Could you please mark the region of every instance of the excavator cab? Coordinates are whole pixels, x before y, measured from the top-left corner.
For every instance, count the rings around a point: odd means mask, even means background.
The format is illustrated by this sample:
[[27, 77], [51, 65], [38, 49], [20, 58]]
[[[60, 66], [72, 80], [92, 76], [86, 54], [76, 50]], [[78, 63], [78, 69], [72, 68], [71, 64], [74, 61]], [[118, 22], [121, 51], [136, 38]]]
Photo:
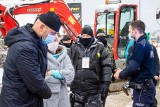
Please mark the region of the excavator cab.
[[[125, 68], [126, 64], [125, 53], [126, 48], [129, 42], [129, 35], [128, 37], [129, 30], [128, 32], [130, 22], [136, 20], [137, 20], [137, 16], [138, 12], [137, 11], [138, 7], [136, 4], [132, 4], [120, 3], [115, 2], [109, 4], [101, 5], [96, 8], [94, 26], [94, 34], [98, 29], [102, 29], [105, 32], [106, 36], [107, 42], [112, 46], [114, 59], [115, 59], [116, 67], [121, 69]], [[114, 91], [118, 91], [122, 90], [122, 87], [125, 81], [123, 80], [116, 80], [115, 82], [111, 84], [109, 90], [113, 92]], [[112, 1], [116, 1], [114, 0], [109, 0]]]
[[128, 33], [129, 23], [132, 21], [137, 20], [137, 5], [135, 4], [130, 4], [118, 3], [116, 4], [111, 4], [101, 5], [97, 7], [95, 15], [95, 22], [94, 31], [95, 33], [98, 29], [102, 29], [105, 32], [108, 44], [110, 44], [112, 47], [114, 55], [114, 60], [115, 58], [116, 62], [117, 67], [124, 68], [125, 66], [125, 50], [128, 44], [129, 40]]

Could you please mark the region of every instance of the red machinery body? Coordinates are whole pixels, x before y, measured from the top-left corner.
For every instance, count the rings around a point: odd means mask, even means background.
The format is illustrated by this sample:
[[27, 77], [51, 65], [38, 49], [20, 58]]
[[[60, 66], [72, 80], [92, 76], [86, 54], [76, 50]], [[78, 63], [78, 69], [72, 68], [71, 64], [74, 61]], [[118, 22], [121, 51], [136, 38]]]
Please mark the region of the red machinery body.
[[[74, 40], [76, 39], [76, 38], [80, 33], [82, 29], [81, 25], [79, 23], [73, 15], [72, 13], [66, 4], [63, 0], [53, 0], [51, 1], [47, 1], [38, 3], [30, 4], [15, 5], [15, 6], [9, 8], [4, 6], [0, 4], [0, 31], [2, 32], [2, 36], [5, 37], [5, 36], [9, 30], [15, 27], [18, 27], [19, 25], [17, 21], [16, 21], [14, 17], [17, 15], [24, 14], [40, 14], [45, 13], [49, 11], [53, 11], [60, 17], [62, 24], [63, 22], [63, 27], [68, 35]], [[133, 4], [128, 4], [121, 3], [117, 4], [107, 4], [100, 7], [96, 10], [94, 28], [94, 35], [96, 31], [98, 29], [97, 27], [98, 23], [99, 25], [98, 18], [101, 14], [105, 14], [106, 16], [111, 13], [115, 14], [114, 15], [114, 34], [111, 35], [113, 43], [111, 43], [113, 49], [114, 57], [115, 60], [121, 58], [118, 50], [120, 49], [119, 41], [122, 36], [124, 36], [125, 35], [120, 35], [121, 30], [124, 30], [119, 27], [123, 26], [122, 22], [126, 19], [123, 19], [123, 13], [124, 13], [130, 9], [130, 8], [134, 8], [132, 10], [133, 15], [128, 14], [125, 18], [132, 17], [132, 19], [127, 21], [136, 20], [137, 20], [137, 13], [138, 15], [137, 9], [138, 9], [137, 5]], [[108, 23], [106, 19], [103, 24], [105, 25], [104, 29], [108, 29]], [[119, 50], [122, 51], [124, 50]]]
[[[108, 35], [112, 36], [113, 42], [109, 45], [111, 45], [113, 49], [114, 59], [117, 60], [120, 58], [121, 59], [118, 54], [119, 54], [118, 50], [119, 46], [119, 40], [121, 36], [125, 36], [124, 35], [120, 35], [120, 32], [123, 30], [119, 27], [123, 26], [123, 22], [128, 18], [132, 17], [132, 19], [128, 20], [130, 22], [134, 20], [137, 20], [138, 16], [137, 17], [138, 13], [138, 6], [135, 4], [131, 4], [120, 3], [116, 4], [108, 4], [97, 7], [95, 14], [94, 29], [94, 35], [97, 29], [99, 29], [98, 26], [100, 24], [99, 20], [103, 19], [103, 17], [105, 17], [105, 21], [104, 19], [103, 24], [106, 27], [100, 28], [103, 29], [105, 31], [106, 35]], [[111, 34], [108, 34], [107, 31], [108, 24], [107, 17], [109, 17], [108, 15], [111, 14], [112, 12], [114, 17], [113, 26], [114, 26], [113, 31], [115, 33]], [[126, 11], [130, 11], [132, 11], [128, 9], [133, 8], [133, 12], [132, 13], [130, 12], [130, 14], [126, 14], [125, 18], [124, 16], [123, 16]], [[100, 18], [97, 18], [103, 14], [107, 15], [105, 16], [104, 16]], [[127, 30], [128, 32], [128, 29]]]
[[15, 15], [24, 14], [37, 14], [37, 15], [48, 12], [49, 11], [53, 11], [60, 17], [62, 24], [63, 22], [63, 27], [67, 33], [73, 40], [80, 34], [81, 30], [82, 29], [80, 24], [79, 23], [73, 15], [69, 8], [68, 7], [63, 0], [54, 0], [50, 2], [47, 2], [49, 1], [33, 4], [24, 4], [15, 6], [8, 9], [8, 8], [0, 4], [0, 31], [2, 32], [2, 36], [5, 37], [8, 31], [13, 28], [16, 27], [20, 26], [19, 25], [18, 23], [14, 18]]

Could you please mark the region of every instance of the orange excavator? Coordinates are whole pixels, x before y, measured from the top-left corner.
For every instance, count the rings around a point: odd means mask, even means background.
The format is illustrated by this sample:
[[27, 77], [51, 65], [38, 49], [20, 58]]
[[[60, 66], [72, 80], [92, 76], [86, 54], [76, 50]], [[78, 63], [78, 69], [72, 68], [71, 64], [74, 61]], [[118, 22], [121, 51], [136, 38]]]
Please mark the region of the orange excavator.
[[[137, 20], [138, 16], [137, 17], [138, 11], [138, 7], [136, 4], [128, 3], [121, 3], [121, 0], [106, 0], [106, 4], [105, 5], [101, 5], [96, 8], [95, 13], [94, 33], [95, 35], [96, 30], [99, 29], [103, 29], [105, 32], [107, 37], [108, 43], [112, 46], [114, 55], [114, 58], [116, 62], [117, 67], [121, 68], [125, 67], [125, 56], [124, 58], [125, 49], [128, 43], [128, 28], [129, 22], [134, 21], [132, 20]], [[6, 33], [11, 29], [19, 26], [18, 22], [15, 18], [16, 15], [27, 14], [36, 14], [38, 15], [44, 13], [48, 11], [53, 11], [60, 17], [62, 24], [63, 22], [63, 27], [67, 34], [68, 35], [74, 40], [76, 40], [76, 38], [80, 33], [82, 28], [78, 21], [77, 20], [73, 15], [71, 11], [67, 5], [64, 1], [65, 0], [36, 0], [39, 2], [37, 2], [33, 0], [28, 2], [23, 1], [16, 4], [12, 3], [12, 5], [4, 6], [0, 4], [0, 30], [2, 34], [3, 37], [5, 37]]]
[[27, 2], [23, 1], [13, 5], [3, 6], [4, 5], [0, 4], [0, 30], [2, 34], [3, 37], [5, 37], [5, 36], [9, 30], [15, 27], [19, 27], [19, 23], [18, 22], [15, 18], [16, 15], [25, 14], [37, 14], [37, 15], [48, 12], [49, 11], [53, 11], [60, 17], [62, 24], [63, 22], [63, 27], [68, 35], [69, 35], [74, 41], [79, 34], [80, 34], [81, 30], [82, 29], [80, 24], [79, 23], [73, 15], [72, 13], [66, 4], [63, 0], [44, 0], [40, 2]]
[[[128, 29], [128, 23], [134, 20], [137, 20], [138, 8], [138, 6], [134, 4], [128, 3], [120, 3], [121, 0], [106, 0], [106, 4], [105, 5], [101, 5], [96, 8], [95, 15], [94, 31], [95, 33], [97, 29], [103, 29], [105, 32], [110, 45], [113, 47], [114, 59], [118, 61], [120, 59], [124, 60], [124, 51], [126, 47], [127, 43]], [[9, 5], [4, 7], [1, 3], [0, 6], [0, 30], [4, 38], [6, 34], [10, 29], [20, 26], [18, 22], [15, 18], [16, 15], [27, 14], [36, 14], [38, 15], [44, 13], [48, 11], [53, 11], [60, 17], [62, 24], [63, 22], [63, 27], [68, 35], [69, 35], [74, 41], [79, 34], [80, 34], [82, 27], [74, 16], [71, 11], [67, 5], [64, 1], [65, 0], [41, 0], [35, 1], [34, 0], [27, 2], [23, 1], [16, 4]], [[120, 62], [120, 66], [117, 66], [121, 68], [122, 68], [121, 61]]]
[[[105, 31], [108, 43], [112, 46], [114, 55], [114, 58], [116, 62], [116, 66], [119, 68], [123, 68], [125, 67], [125, 63], [124, 52], [127, 45], [128, 29], [128, 23], [134, 20], [137, 20], [137, 13], [138, 13], [137, 9], [137, 5], [133, 4], [119, 3], [113, 2], [115, 3], [108, 3], [109, 0], [105, 0], [108, 2], [104, 5], [101, 5], [97, 7], [95, 13], [94, 33], [94, 35], [97, 29], [102, 29]], [[17, 4], [12, 5], [4, 6], [0, 4], [0, 30], [2, 34], [2, 35], [5, 39], [5, 36], [9, 30], [15, 27], [18, 27], [19, 25], [18, 21], [15, 18], [16, 15], [27, 14], [36, 14], [38, 15], [44, 13], [48, 11], [53, 11], [60, 17], [62, 24], [63, 22], [63, 27], [68, 35], [74, 40], [76, 40], [76, 38], [80, 33], [82, 29], [81, 25], [79, 23], [70, 10], [64, 0], [41, 0], [41, 2], [21, 2]], [[119, 85], [114, 88], [110, 90], [114, 91], [121, 90], [121, 85]], [[115, 0], [110, 0], [113, 1]]]

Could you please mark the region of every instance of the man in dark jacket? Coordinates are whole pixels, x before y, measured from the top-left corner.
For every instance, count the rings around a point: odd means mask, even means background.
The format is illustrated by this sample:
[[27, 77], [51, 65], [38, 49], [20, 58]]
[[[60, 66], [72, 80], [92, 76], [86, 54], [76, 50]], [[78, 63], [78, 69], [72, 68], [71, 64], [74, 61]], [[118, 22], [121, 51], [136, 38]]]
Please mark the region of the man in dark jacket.
[[159, 79], [159, 71], [160, 67], [159, 58], [156, 47], [152, 44], [154, 55], [154, 60], [155, 70], [155, 74], [154, 79], [155, 77], [156, 83]]
[[7, 35], [5, 39], [5, 43], [9, 48], [8, 54], [4, 65], [4, 70], [2, 84], [2, 88], [0, 98], [0, 107], [43, 107], [43, 98], [48, 99], [51, 95], [51, 91], [44, 80], [45, 75], [46, 73], [47, 61], [46, 57], [47, 53], [47, 45], [45, 44], [47, 41], [47, 37], [51, 36], [55, 36], [56, 32], [58, 32], [60, 28], [61, 24], [59, 17], [53, 12], [49, 12], [39, 16], [37, 20], [34, 25], [28, 24], [24, 26], [17, 28], [12, 29]]
[[71, 38], [67, 35], [64, 35], [62, 39], [60, 40], [60, 44], [63, 45], [68, 49], [70, 48], [73, 42]]
[[[107, 41], [105, 33], [102, 29], [98, 29], [96, 33], [96, 38], [101, 42], [105, 45], [104, 46], [109, 54], [109, 55], [111, 59], [111, 65], [112, 75], [114, 75], [114, 71], [116, 68], [115, 59], [114, 61], [113, 51], [111, 45], [107, 43]], [[102, 95], [101, 100], [102, 98], [103, 106], [105, 107], [105, 101], [108, 95], [109, 88], [108, 90], [107, 88], [106, 93], [105, 95]], [[112, 80], [114, 83], [115, 78], [114, 80], [114, 76], [112, 76]]]
[[[151, 45], [153, 50], [154, 56], [154, 67], [155, 71], [154, 78], [157, 85], [157, 81], [159, 80], [159, 59], [156, 47], [152, 44]], [[132, 46], [131, 44], [128, 50], [128, 54], [127, 58], [130, 58], [132, 54], [132, 50], [134, 49], [134, 43]], [[126, 94], [129, 92], [126, 90], [130, 89], [128, 87], [128, 83], [130, 82], [128, 82], [124, 84], [123, 87], [124, 91], [128, 92]], [[157, 107], [157, 103], [158, 104], [156, 97], [155, 99], [155, 103], [154, 101], [153, 107]], [[147, 40], [151, 37], [147, 37], [150, 36], [146, 34], [147, 36], [146, 35], [146, 40]], [[128, 59], [127, 62], [128, 64]]]
[[82, 30], [81, 32], [81, 36], [80, 36], [78, 41], [72, 46], [71, 47], [69, 53], [72, 62], [75, 69], [75, 77], [71, 85], [71, 91], [73, 92], [74, 96], [74, 107], [101, 107], [103, 106], [101, 102], [101, 93], [102, 95], [107, 93], [107, 87], [108, 89], [111, 82], [111, 59], [108, 52], [107, 51], [102, 43], [98, 42], [93, 36], [93, 32], [90, 26], [86, 25]]
[[[153, 49], [154, 55], [154, 63], [155, 69], [155, 73], [154, 78], [157, 86], [157, 83], [159, 79], [159, 66], [160, 62], [159, 64], [159, 58], [156, 47], [152, 44], [151, 44]], [[157, 107], [158, 103], [157, 98], [156, 100], [156, 97], [154, 102], [153, 107]]]
[[142, 21], [139, 20], [131, 22], [131, 23], [129, 27], [129, 32], [131, 36], [131, 37], [135, 39], [135, 42], [134, 47], [132, 51], [132, 55], [129, 57], [125, 70], [117, 69], [115, 74], [114, 75], [114, 76], [117, 80], [118, 78], [123, 79], [129, 77], [130, 77], [129, 84], [129, 88], [132, 88], [133, 90], [133, 107], [152, 107], [155, 100], [155, 86], [154, 77], [155, 73], [154, 64], [154, 55], [152, 47], [148, 41], [146, 40], [145, 29], [145, 25]]
[[[96, 33], [96, 37], [99, 41], [103, 43], [105, 48], [107, 49], [107, 53], [108, 51], [111, 58], [111, 63], [112, 73], [114, 73], [114, 71], [116, 68], [116, 66], [113, 54], [112, 46], [108, 43], [107, 42], [106, 36], [104, 31], [102, 29], [98, 29]], [[113, 81], [114, 81], [114, 80], [112, 77]]]
[[67, 49], [67, 53], [69, 51], [70, 47], [71, 47], [73, 42], [71, 38], [67, 35], [64, 35], [62, 39], [60, 40], [60, 44], [65, 46]]

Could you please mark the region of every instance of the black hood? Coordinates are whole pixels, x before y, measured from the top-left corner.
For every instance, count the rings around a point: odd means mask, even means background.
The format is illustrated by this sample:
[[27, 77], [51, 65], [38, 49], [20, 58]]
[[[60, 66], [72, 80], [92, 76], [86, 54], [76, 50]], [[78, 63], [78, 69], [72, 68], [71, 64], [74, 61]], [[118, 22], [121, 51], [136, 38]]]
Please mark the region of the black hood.
[[33, 42], [34, 41], [33, 37], [26, 28], [25, 26], [21, 26], [23, 27], [15, 28], [9, 31], [4, 40], [5, 41], [5, 45], [7, 45], [9, 47], [15, 43], [21, 41], [32, 41]]

